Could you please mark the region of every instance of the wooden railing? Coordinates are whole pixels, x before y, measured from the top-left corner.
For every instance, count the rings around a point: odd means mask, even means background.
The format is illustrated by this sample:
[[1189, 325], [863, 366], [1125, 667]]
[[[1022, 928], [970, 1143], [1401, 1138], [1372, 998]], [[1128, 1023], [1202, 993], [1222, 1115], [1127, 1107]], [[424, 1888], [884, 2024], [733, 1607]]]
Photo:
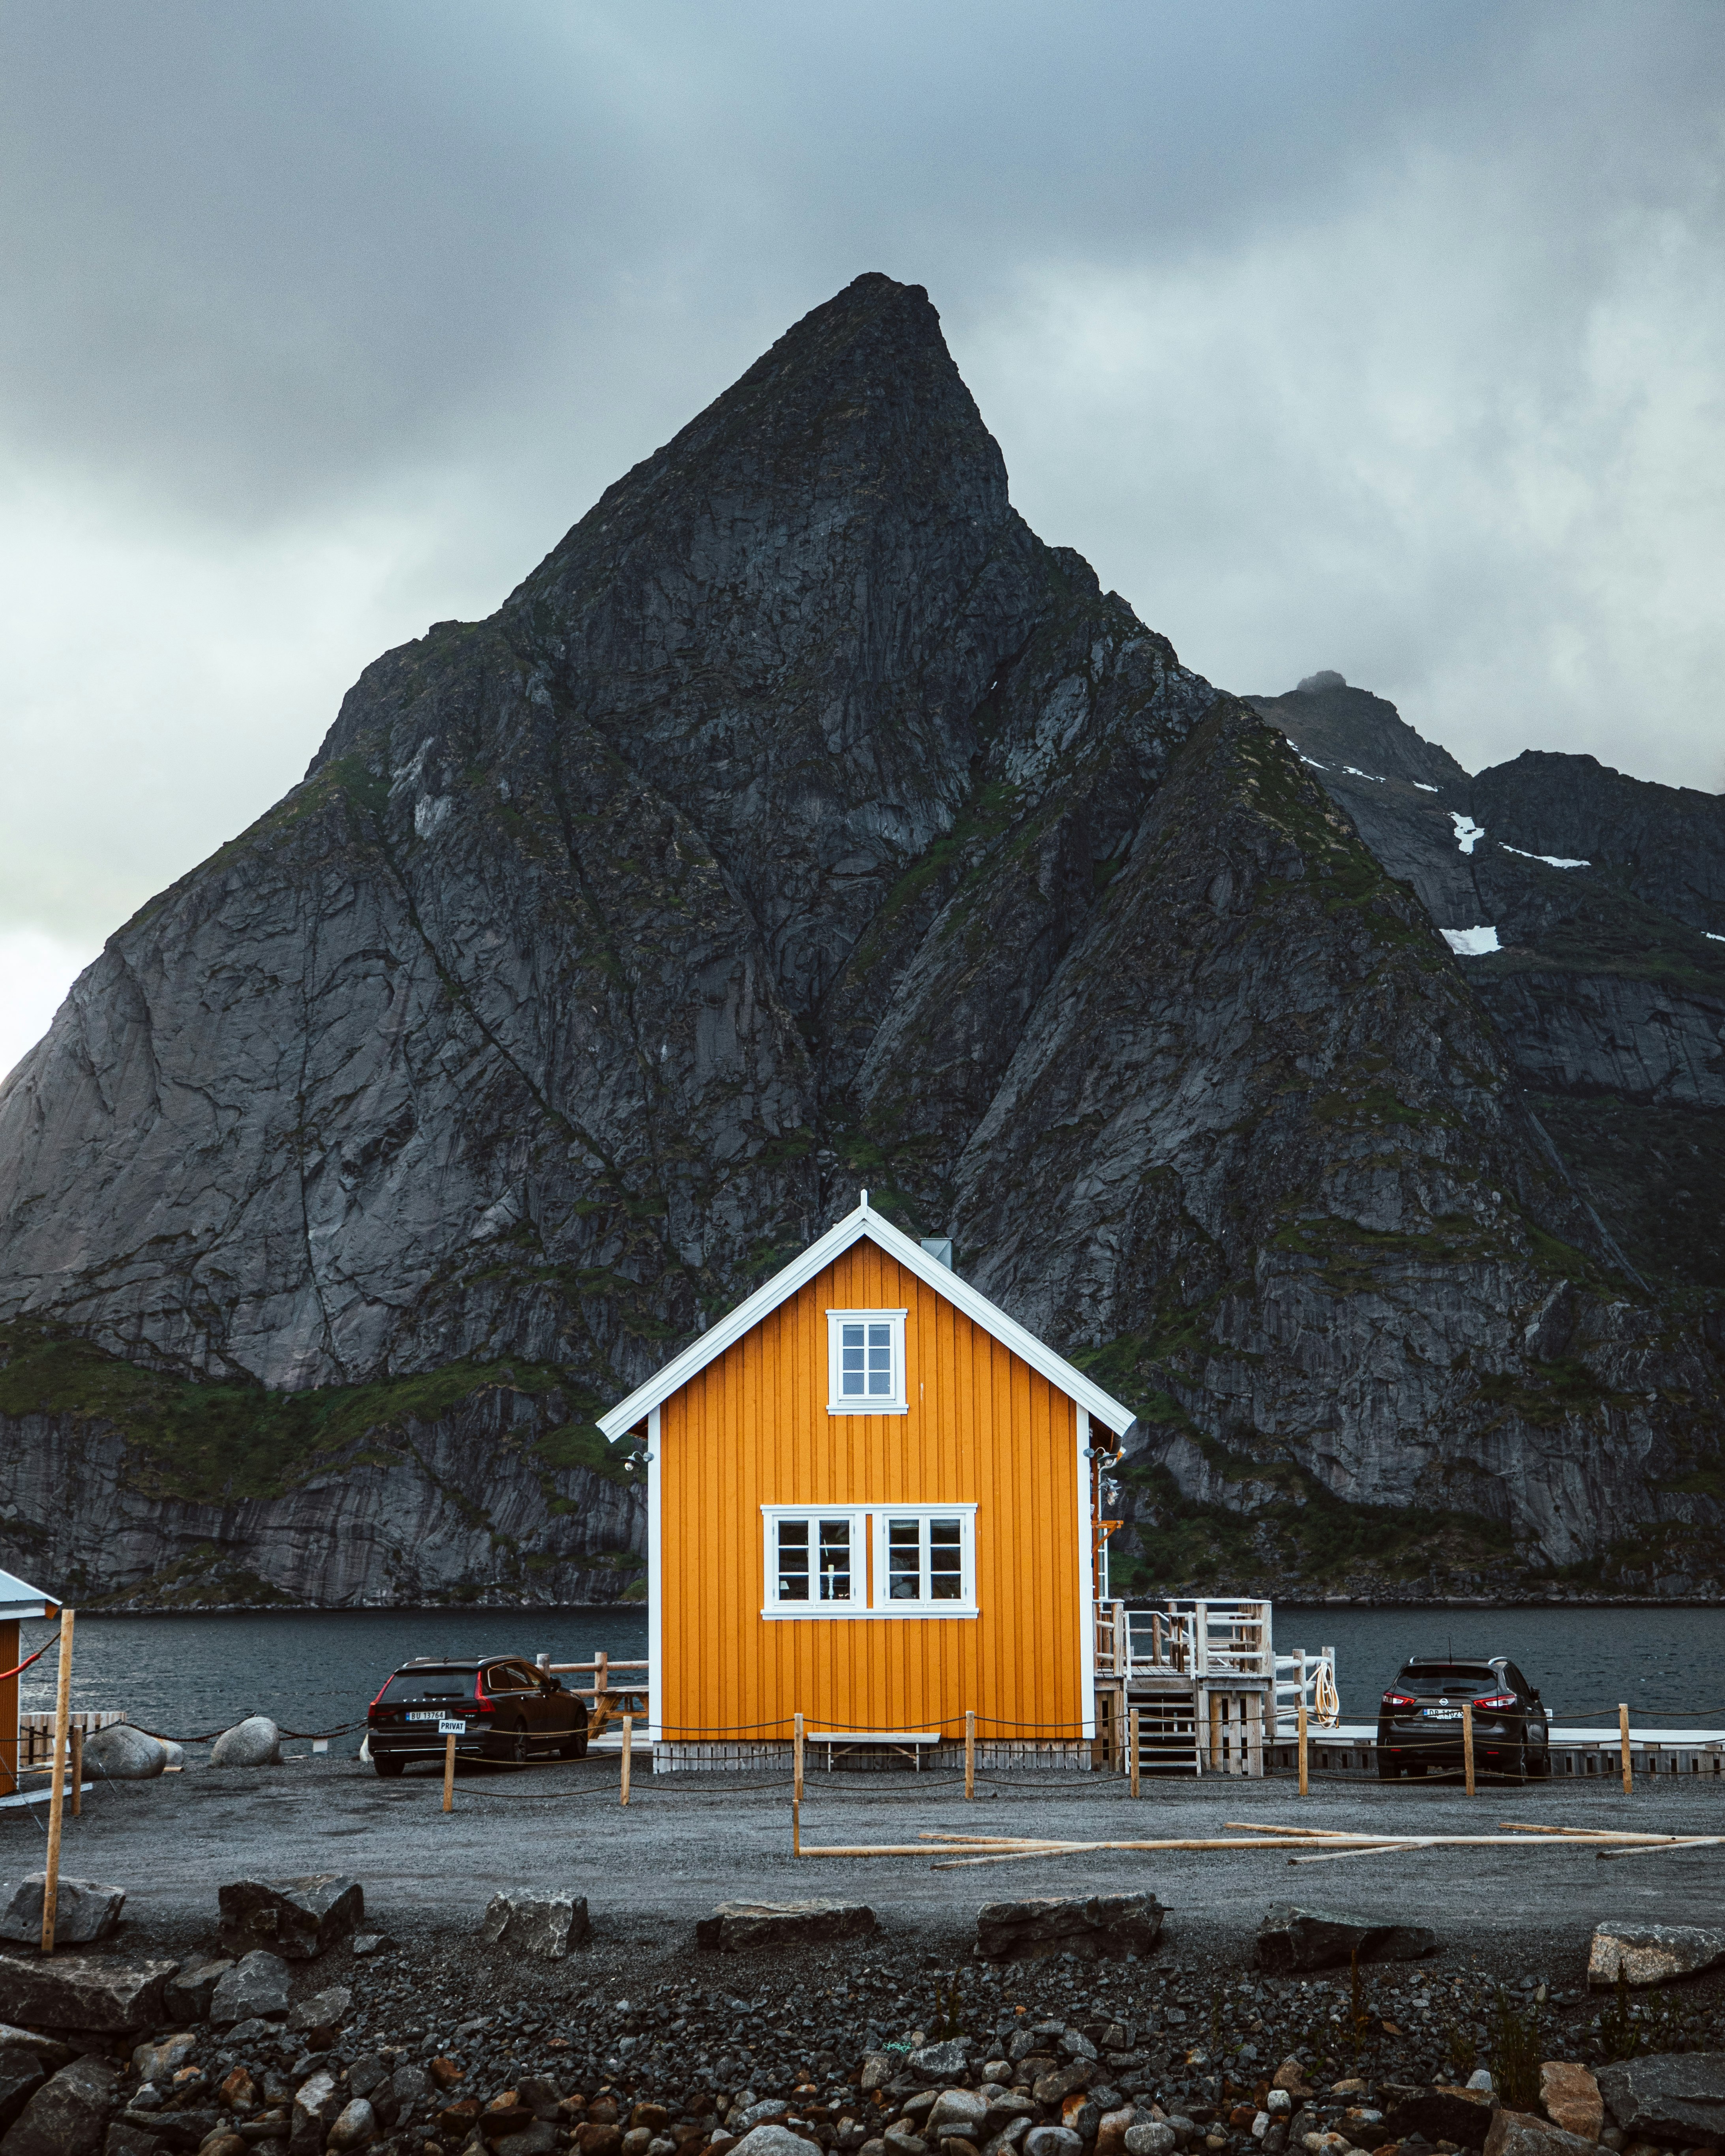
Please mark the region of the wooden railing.
[[[639, 1719], [648, 1714], [650, 1693], [650, 1661], [644, 1660], [614, 1661], [605, 1650], [599, 1650], [591, 1662], [555, 1664], [541, 1656], [537, 1666], [559, 1676], [591, 1671], [594, 1681], [589, 1686], [568, 1686], [570, 1691], [593, 1702], [587, 1728], [589, 1739], [599, 1734], [609, 1720], [627, 1714]], [[613, 1686], [612, 1672], [638, 1670], [649, 1672], [649, 1677], [638, 1684], [625, 1682]]]
[[1275, 1676], [1271, 1638], [1271, 1605], [1266, 1601], [1231, 1598], [1196, 1599], [1172, 1598], [1145, 1607], [1129, 1607], [1119, 1600], [1096, 1605], [1096, 1672], [1099, 1677], [1127, 1678], [1163, 1675], [1210, 1681], [1234, 1677], [1262, 1681]]

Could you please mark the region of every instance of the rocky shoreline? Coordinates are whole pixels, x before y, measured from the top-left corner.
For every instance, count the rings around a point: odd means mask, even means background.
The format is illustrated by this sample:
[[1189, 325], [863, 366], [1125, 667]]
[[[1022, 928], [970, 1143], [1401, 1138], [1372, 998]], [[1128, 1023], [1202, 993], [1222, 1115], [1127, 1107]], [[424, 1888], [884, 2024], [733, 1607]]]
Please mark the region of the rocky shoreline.
[[[1559, 2156], [1562, 2102], [1613, 2081], [1613, 2061], [1677, 2059], [1715, 2082], [1725, 2121], [1725, 1989], [1712, 1974], [1645, 1994], [1589, 1989], [1587, 1969], [1532, 1933], [1512, 1946], [1441, 1948], [1420, 1959], [1273, 1974], [1239, 1947], [1162, 1945], [1121, 1960], [1082, 1960], [1071, 1951], [1000, 1965], [870, 1932], [814, 1943], [778, 1937], [716, 1953], [688, 1941], [655, 1957], [588, 1934], [584, 1905], [562, 1897], [551, 1929], [498, 1922], [398, 1938], [342, 1927], [364, 1922], [352, 1882], [321, 1881], [312, 1925], [271, 1927], [265, 1892], [202, 1935], [146, 1942], [121, 1933], [82, 1954], [0, 1958], [0, 2149], [7, 2156], [239, 2156], [266, 2142], [294, 2156], [797, 2156], [791, 2144], [874, 2156], [1328, 2156], [1487, 2147], [1490, 2134], [1507, 2156]], [[1634, 2129], [1604, 2111], [1577, 2143], [1648, 2156], [1658, 2147], [1717, 2146], [1725, 2133]], [[1547, 2061], [1574, 2068], [1567, 2082], [1540, 2077]], [[284, 1953], [246, 1944], [270, 1935]]]

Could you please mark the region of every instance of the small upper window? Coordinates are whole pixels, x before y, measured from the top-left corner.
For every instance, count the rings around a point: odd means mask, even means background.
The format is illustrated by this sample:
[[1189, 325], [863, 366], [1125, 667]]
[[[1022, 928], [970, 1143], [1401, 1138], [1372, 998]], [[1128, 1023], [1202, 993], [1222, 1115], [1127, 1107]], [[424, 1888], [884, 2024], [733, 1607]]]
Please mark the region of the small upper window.
[[907, 1413], [905, 1363], [905, 1311], [829, 1311], [829, 1413]]

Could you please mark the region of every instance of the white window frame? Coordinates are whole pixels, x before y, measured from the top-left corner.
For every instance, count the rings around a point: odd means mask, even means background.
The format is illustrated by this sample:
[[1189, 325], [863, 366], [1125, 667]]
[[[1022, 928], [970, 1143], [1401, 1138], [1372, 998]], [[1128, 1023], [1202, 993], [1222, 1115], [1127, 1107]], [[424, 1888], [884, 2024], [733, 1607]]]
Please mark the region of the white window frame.
[[[978, 1615], [976, 1594], [975, 1522], [977, 1506], [973, 1504], [899, 1505], [870, 1507], [873, 1544], [870, 1606], [875, 1615], [909, 1619]], [[959, 1599], [935, 1601], [926, 1598], [912, 1602], [890, 1599], [889, 1525], [892, 1521], [916, 1520], [920, 1528], [921, 1578], [925, 1586], [929, 1581], [927, 1522], [955, 1518], [960, 1522], [961, 1593]]]
[[[828, 1310], [829, 1394], [828, 1412], [831, 1414], [908, 1414], [908, 1390], [906, 1355], [906, 1309], [876, 1309]], [[891, 1326], [891, 1347], [895, 1385], [892, 1398], [845, 1396], [840, 1389], [842, 1329], [846, 1323], [883, 1323]]]
[[[783, 1619], [841, 1620], [868, 1615], [870, 1542], [866, 1512], [850, 1506], [762, 1505], [763, 1579], [762, 1617]], [[778, 1594], [778, 1529], [782, 1522], [806, 1522], [812, 1531], [811, 1560], [818, 1547], [819, 1522], [842, 1520], [849, 1524], [851, 1558], [852, 1598], [849, 1602], [781, 1599]], [[818, 1578], [818, 1568], [811, 1563], [811, 1587]]]
[[[772, 1620], [920, 1620], [978, 1618], [976, 1599], [975, 1503], [847, 1506], [762, 1505], [763, 1588], [761, 1616]], [[893, 1601], [888, 1599], [888, 1521], [957, 1518], [961, 1522], [962, 1600]], [[845, 1519], [850, 1525], [853, 1599], [848, 1603], [781, 1601], [778, 1593], [778, 1526], [783, 1521], [806, 1522], [817, 1533], [810, 1551], [818, 1547], [818, 1522]]]

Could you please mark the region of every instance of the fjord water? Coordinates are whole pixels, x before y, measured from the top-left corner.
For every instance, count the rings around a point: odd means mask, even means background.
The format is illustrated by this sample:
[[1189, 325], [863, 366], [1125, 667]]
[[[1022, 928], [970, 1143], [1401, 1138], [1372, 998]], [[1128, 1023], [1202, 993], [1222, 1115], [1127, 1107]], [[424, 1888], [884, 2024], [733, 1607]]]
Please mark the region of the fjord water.
[[[196, 1614], [144, 1616], [80, 1614], [75, 1623], [73, 1705], [82, 1709], [124, 1709], [131, 1722], [171, 1738], [201, 1737], [252, 1712], [265, 1712], [286, 1729], [316, 1734], [355, 1723], [330, 1743], [331, 1753], [357, 1751], [367, 1708], [393, 1668], [414, 1657], [547, 1653], [553, 1663], [590, 1661], [599, 1649], [616, 1661], [645, 1659], [648, 1624], [644, 1609], [439, 1610]], [[24, 1712], [51, 1711], [54, 1704], [57, 1652], [51, 1650], [25, 1675], [21, 1689]], [[51, 1622], [25, 1625], [23, 1651], [29, 1654], [54, 1631]]]
[[[588, 1661], [601, 1648], [617, 1661], [645, 1658], [646, 1613], [635, 1609], [314, 1612], [79, 1617], [76, 1626], [73, 1702], [79, 1708], [125, 1710], [132, 1722], [169, 1737], [201, 1737], [255, 1711], [269, 1714], [285, 1728], [315, 1733], [363, 1722], [366, 1708], [393, 1668], [415, 1656], [548, 1652], [553, 1662]], [[1539, 1688], [1555, 1719], [1585, 1724], [1614, 1721], [1618, 1702], [1627, 1702], [1635, 1721], [1725, 1728], [1725, 1607], [1460, 1609], [1279, 1604], [1274, 1614], [1277, 1650], [1335, 1646], [1343, 1720], [1368, 1721], [1401, 1661], [1412, 1655], [1508, 1656]], [[27, 1712], [52, 1709], [56, 1658], [50, 1652], [24, 1676], [22, 1704]], [[52, 1634], [51, 1624], [25, 1625], [27, 1653]], [[357, 1749], [358, 1725], [331, 1740], [332, 1752]]]

